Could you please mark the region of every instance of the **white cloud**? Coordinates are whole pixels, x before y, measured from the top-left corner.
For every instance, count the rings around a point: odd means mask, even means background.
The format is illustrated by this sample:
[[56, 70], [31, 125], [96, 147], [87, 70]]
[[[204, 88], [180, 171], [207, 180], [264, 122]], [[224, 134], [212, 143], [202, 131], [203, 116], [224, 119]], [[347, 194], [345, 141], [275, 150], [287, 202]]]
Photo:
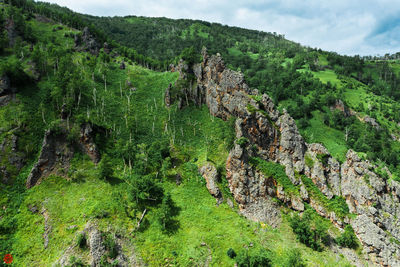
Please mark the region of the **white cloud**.
[[343, 0], [330, 1], [324, 0], [252, 0], [248, 1], [230, 0], [215, 1], [209, 0], [194, 0], [190, 1], [176, 0], [172, 1], [160, 0], [137, 0], [133, 1], [125, 0], [49, 0], [62, 6], [66, 6], [78, 12], [100, 16], [129, 15], [160, 17], [198, 19], [207, 21], [283, 34], [289, 39], [308, 46], [321, 48], [325, 50], [334, 51], [344, 54], [383, 54], [387, 52], [400, 52], [400, 38], [396, 34], [400, 24], [391, 25], [400, 10], [400, 2], [393, 0], [357, 0], [353, 1]]

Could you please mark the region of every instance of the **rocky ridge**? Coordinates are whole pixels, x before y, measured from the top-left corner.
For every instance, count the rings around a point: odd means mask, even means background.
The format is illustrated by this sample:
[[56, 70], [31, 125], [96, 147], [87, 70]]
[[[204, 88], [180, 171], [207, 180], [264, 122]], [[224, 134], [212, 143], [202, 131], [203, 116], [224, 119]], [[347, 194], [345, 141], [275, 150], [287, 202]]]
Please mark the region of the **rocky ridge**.
[[[293, 119], [284, 109], [282, 115], [276, 110], [272, 101], [266, 94], [260, 96], [257, 90], [250, 89], [244, 80], [244, 75], [226, 68], [220, 55], [209, 56], [203, 49], [203, 62], [192, 67], [196, 82], [189, 87], [181, 88], [178, 94], [171, 97], [172, 85], [166, 92], [166, 101], [170, 105], [179, 100], [179, 107], [185, 107], [181, 103], [207, 104], [211, 114], [225, 120], [232, 116], [236, 117], [236, 142], [229, 154], [226, 164], [226, 175], [230, 190], [239, 206], [240, 212], [250, 219], [268, 222], [273, 225], [279, 224], [280, 216], [279, 206], [271, 200], [276, 197], [295, 210], [304, 211], [304, 203], [308, 203], [321, 215], [329, 219], [341, 229], [347, 223], [351, 224], [366, 253], [366, 260], [382, 266], [400, 266], [399, 250], [400, 230], [397, 219], [400, 214], [400, 184], [395, 181], [388, 181], [375, 171], [377, 167], [367, 161], [360, 159], [354, 151], [348, 151], [346, 160], [342, 165], [330, 155], [327, 149], [320, 144], [307, 144], [301, 136]], [[278, 163], [284, 166], [287, 177], [298, 189], [298, 194], [290, 193], [272, 177], [266, 177], [251, 161], [252, 157]], [[302, 177], [310, 179], [326, 199], [344, 198], [349, 210], [357, 216], [340, 216], [326, 206], [306, 188]], [[180, 66], [173, 68], [181, 72], [190, 68], [180, 61]], [[177, 82], [182, 84], [185, 74], [181, 74]]]
[[[44, 137], [39, 158], [35, 165], [33, 167], [26, 181], [26, 187], [30, 188], [41, 183], [41, 181], [53, 173], [57, 173], [62, 176], [69, 167], [71, 159], [76, 151], [75, 147], [68, 142], [68, 137], [69, 131], [62, 127], [57, 130], [47, 130]], [[89, 124], [83, 124], [81, 128], [79, 140], [76, 140], [79, 149], [82, 153], [86, 153], [94, 163], [99, 163], [100, 157], [96, 144], [94, 143], [93, 136], [94, 132], [93, 127]]]

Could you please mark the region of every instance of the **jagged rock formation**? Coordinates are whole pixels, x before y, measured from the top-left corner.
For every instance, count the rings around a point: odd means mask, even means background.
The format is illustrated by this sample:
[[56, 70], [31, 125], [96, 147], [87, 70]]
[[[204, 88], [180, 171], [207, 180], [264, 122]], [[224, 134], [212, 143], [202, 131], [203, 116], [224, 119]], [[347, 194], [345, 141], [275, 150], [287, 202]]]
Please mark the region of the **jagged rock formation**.
[[74, 39], [75, 43], [75, 46], [78, 51], [85, 51], [89, 52], [94, 55], [97, 55], [99, 52], [100, 46], [99, 44], [89, 31], [88, 27], [85, 27], [82, 32], [82, 35], [75, 35]]
[[[307, 144], [299, 133], [294, 121], [285, 110], [282, 115], [274, 108], [274, 104], [267, 95], [258, 95], [258, 90], [251, 90], [244, 81], [243, 74], [227, 69], [220, 55], [210, 56], [203, 50], [203, 62], [192, 67], [196, 81], [180, 91], [176, 98], [170, 96], [171, 87], [166, 92], [166, 102], [170, 105], [175, 101], [207, 105], [211, 114], [225, 120], [232, 116], [237, 117], [235, 127], [237, 142], [230, 152], [226, 164], [226, 175], [230, 190], [239, 206], [240, 212], [250, 219], [266, 221], [273, 225], [279, 223], [280, 209], [271, 198], [276, 197], [295, 210], [304, 211], [304, 202], [308, 203], [321, 215], [328, 218], [339, 227], [343, 227], [347, 222], [351, 224], [370, 259], [376, 264], [387, 266], [400, 266], [399, 250], [400, 230], [397, 218], [400, 214], [399, 202], [400, 184], [394, 181], [388, 182], [372, 170], [376, 167], [365, 161], [360, 160], [352, 150], [348, 152], [346, 161], [341, 166], [321, 144]], [[285, 172], [293, 184], [299, 188], [299, 194], [290, 194], [272, 177], [267, 177], [250, 162], [255, 157], [279, 163], [285, 167]], [[351, 212], [357, 214], [356, 218], [340, 217], [322, 203], [309, 192], [302, 180], [301, 176], [308, 177], [327, 199], [335, 197], [344, 197]], [[190, 69], [182, 63], [176, 69], [181, 72]], [[186, 78], [185, 73], [181, 73], [177, 83], [184, 84], [181, 80]], [[345, 108], [341, 103], [336, 103], [339, 109]]]
[[16, 92], [16, 89], [12, 87], [11, 86], [10, 80], [8, 76], [6, 75], [4, 75], [0, 77], [0, 107], [3, 106], [4, 106], [10, 102]]
[[93, 162], [97, 164], [100, 160], [100, 153], [94, 141], [95, 130], [91, 124], [87, 123], [81, 126], [80, 136], [79, 143], [82, 151], [83, 151], [90, 157]]
[[[105, 243], [104, 232], [100, 231], [98, 225], [94, 222], [89, 221], [86, 225], [84, 230], [77, 235], [83, 236], [85, 241], [84, 245], [88, 247], [89, 251], [87, 256], [83, 255], [90, 262], [90, 266], [96, 267], [100, 266], [104, 266], [105, 262], [112, 264], [107, 261], [108, 255], [108, 249]], [[130, 257], [128, 257], [123, 253], [122, 248], [124, 241], [118, 237], [114, 235], [115, 248], [114, 248], [116, 256], [110, 261], [115, 261], [119, 263], [115, 266], [121, 267], [136, 266], [143, 266], [140, 260], [134, 254]], [[76, 256], [78, 259], [82, 253], [82, 250], [77, 247], [77, 245], [72, 245], [65, 250], [62, 256], [58, 261], [57, 264], [63, 266], [69, 266], [71, 256]], [[83, 254], [87, 254], [87, 251], [84, 251]]]
[[[25, 153], [18, 150], [18, 136], [14, 133], [4, 139], [2, 143], [0, 143], [0, 182], [7, 184], [11, 183], [13, 177], [21, 170], [24, 165], [25, 161]], [[1, 128], [0, 131], [1, 134]]]
[[218, 180], [218, 172], [215, 166], [209, 162], [203, 166], [199, 169], [200, 174], [203, 176], [206, 181], [206, 186], [211, 195], [217, 200], [217, 204], [223, 203], [223, 199], [222, 194], [217, 184]]
[[[70, 161], [73, 157], [75, 150], [74, 146], [68, 142], [68, 130], [61, 128], [56, 131], [54, 130], [47, 130], [44, 137], [40, 155], [38, 161], [33, 167], [27, 179], [26, 187], [30, 188], [40, 183], [44, 179], [54, 172], [61, 171], [58, 174], [62, 176], [69, 167]], [[84, 124], [81, 128], [80, 138], [78, 142], [80, 148], [83, 153], [87, 153], [94, 163], [98, 163], [100, 159], [100, 155], [96, 146], [93, 140], [93, 131], [92, 126], [88, 124]]]

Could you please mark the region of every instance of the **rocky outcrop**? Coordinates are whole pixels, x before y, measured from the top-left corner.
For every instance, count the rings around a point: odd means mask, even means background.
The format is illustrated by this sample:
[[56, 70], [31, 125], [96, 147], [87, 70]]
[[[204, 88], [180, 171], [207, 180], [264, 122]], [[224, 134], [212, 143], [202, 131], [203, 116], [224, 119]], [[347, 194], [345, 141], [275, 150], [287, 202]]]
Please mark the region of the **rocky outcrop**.
[[218, 180], [218, 172], [216, 168], [212, 163], [209, 162], [202, 166], [199, 170], [200, 173], [206, 181], [206, 186], [209, 192], [213, 197], [217, 199], [217, 204], [218, 204], [222, 203], [223, 199], [222, 194], [217, 184]]
[[351, 212], [359, 215], [351, 223], [365, 250], [375, 262], [385, 266], [400, 266], [400, 247], [397, 240], [400, 240], [400, 225], [396, 218], [400, 214], [399, 191], [398, 183], [395, 180], [390, 183], [374, 172], [377, 167], [367, 161], [361, 160], [354, 151], [350, 150], [346, 155], [346, 159], [341, 168], [341, 193], [345, 198]]
[[369, 116], [364, 116], [366, 117], [362, 118], [362, 122], [363, 120], [364, 122], [369, 124], [373, 127], [378, 130], [381, 129], [380, 125], [377, 123], [375, 119]]
[[[69, 167], [71, 158], [72, 159], [75, 152], [75, 146], [68, 142], [68, 132], [65, 128], [61, 127], [56, 130], [47, 130], [44, 137], [38, 161], [33, 167], [27, 179], [26, 187], [29, 188], [41, 183], [41, 181], [51, 174], [55, 173], [61, 176], [64, 176]], [[86, 153], [90, 157], [94, 163], [98, 163], [100, 159], [100, 155], [96, 146], [93, 140], [94, 133], [91, 124], [85, 124], [81, 126], [80, 139], [76, 141], [82, 153]]]
[[74, 38], [75, 44], [75, 48], [79, 51], [85, 51], [89, 52], [94, 55], [97, 55], [99, 52], [100, 46], [99, 44], [86, 26], [83, 30], [81, 35], [77, 34]]
[[53, 130], [47, 130], [44, 138], [39, 158], [37, 162], [34, 166], [29, 175], [26, 183], [26, 187], [30, 188], [38, 184], [45, 178], [50, 175], [53, 171], [60, 168], [67, 169], [69, 168], [69, 163], [73, 156], [73, 150], [66, 141], [67, 137], [67, 131], [62, 131], [58, 132]]
[[342, 100], [338, 99], [335, 101], [335, 105], [331, 106], [331, 110], [336, 110], [334, 109], [341, 111], [345, 117], [348, 117], [356, 115], [356, 113], [348, 108], [343, 102]]
[[[293, 119], [285, 110], [280, 114], [274, 107], [272, 100], [266, 95], [259, 95], [257, 90], [250, 89], [245, 82], [243, 74], [227, 69], [220, 55], [208, 56], [204, 49], [203, 54], [203, 62], [192, 67], [196, 80], [195, 87], [181, 89], [188, 103], [206, 104], [211, 114], [225, 120], [231, 117], [236, 117], [235, 129], [237, 142], [230, 152], [226, 164], [226, 175], [231, 193], [239, 207], [239, 211], [249, 219], [265, 221], [275, 226], [280, 222], [280, 208], [272, 198], [277, 198], [293, 209], [303, 211], [305, 201], [320, 214], [334, 222], [336, 226], [341, 227], [348, 223], [352, 225], [366, 252], [374, 263], [386, 266], [400, 266], [399, 257], [400, 223], [396, 220], [400, 215], [400, 183], [393, 181], [389, 183], [372, 170], [378, 167], [362, 160], [351, 149], [347, 154], [347, 159], [342, 165], [330, 155], [328, 150], [320, 144], [307, 144], [301, 136]], [[251, 163], [254, 158], [278, 163], [284, 166], [286, 174], [298, 191], [297, 193], [289, 192], [272, 177], [267, 177]], [[341, 218], [317, 198], [303, 183], [303, 176], [310, 179], [326, 198], [344, 197], [350, 211], [358, 216]], [[334, 107], [349, 115], [353, 114], [339, 100]], [[170, 95], [171, 86], [166, 94], [166, 101], [171, 105], [174, 101]], [[177, 67], [178, 71], [189, 69], [185, 67]], [[186, 74], [180, 74], [180, 79], [185, 79]]]
[[81, 126], [81, 127], [79, 143], [81, 147], [81, 150], [85, 152], [91, 159], [93, 162], [97, 164], [100, 160], [100, 153], [98, 150], [97, 146], [94, 141], [94, 138], [96, 131], [91, 124], [87, 123], [86, 123]]
[[[97, 267], [104, 266], [105, 262], [111, 265], [111, 262], [118, 262], [116, 266], [120, 267], [137, 266], [144, 266], [134, 253], [128, 257], [123, 251], [122, 248], [125, 244], [123, 239], [111, 233], [107, 233], [99, 230], [97, 223], [89, 221], [86, 225], [84, 230], [76, 235], [84, 238], [84, 246], [88, 248], [88, 256], [86, 251], [79, 248], [75, 240], [75, 245], [72, 245], [65, 250], [62, 256], [58, 261], [57, 264], [61, 266], [70, 266], [70, 258], [73, 256], [77, 258], [84, 258], [85, 264], [89, 263], [90, 266]], [[114, 246], [113, 248], [107, 247], [107, 243], [105, 239], [106, 234], [113, 239]], [[113, 258], [110, 258], [109, 250], [114, 249]]]
[[0, 145], [0, 182], [5, 183], [3, 184], [8, 184], [12, 183], [12, 179], [16, 176], [23, 167], [25, 163], [26, 159], [26, 154], [18, 148], [18, 141], [19, 139], [17, 133], [13, 133], [8, 136], [4, 138], [4, 139]]
[[0, 78], [0, 107], [3, 106], [7, 105], [13, 98], [16, 92], [16, 89], [12, 87], [11, 86], [10, 80], [8, 76], [4, 74]]

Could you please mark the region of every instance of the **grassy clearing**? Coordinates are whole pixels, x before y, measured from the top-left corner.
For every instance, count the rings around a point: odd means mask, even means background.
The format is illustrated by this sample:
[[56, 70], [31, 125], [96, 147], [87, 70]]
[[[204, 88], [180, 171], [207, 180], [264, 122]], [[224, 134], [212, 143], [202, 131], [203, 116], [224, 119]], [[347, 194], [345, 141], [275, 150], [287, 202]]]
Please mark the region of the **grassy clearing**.
[[321, 82], [326, 84], [326, 83], [330, 82], [333, 85], [335, 85], [339, 87], [342, 87], [342, 83], [341, 82], [338, 78], [336, 74], [333, 70], [323, 70], [325, 71], [312, 72], [315, 77], [321, 80]]
[[303, 135], [308, 143], [321, 143], [327, 148], [331, 155], [338, 159], [342, 162], [345, 160], [345, 156], [348, 150], [345, 140], [344, 133], [338, 130], [329, 127], [323, 123], [323, 114], [319, 111], [312, 112], [313, 116], [309, 121], [311, 125], [304, 130], [301, 130], [302, 135]]

